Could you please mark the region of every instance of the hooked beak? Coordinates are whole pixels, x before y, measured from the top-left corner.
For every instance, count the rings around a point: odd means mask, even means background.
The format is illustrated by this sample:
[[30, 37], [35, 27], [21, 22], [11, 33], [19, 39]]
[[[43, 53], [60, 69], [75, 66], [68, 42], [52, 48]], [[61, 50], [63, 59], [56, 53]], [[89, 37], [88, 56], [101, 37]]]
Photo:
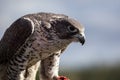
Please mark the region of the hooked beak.
[[79, 41], [83, 46], [85, 42], [85, 37], [84, 36], [80, 34], [76, 34], [75, 36]]
[[85, 41], [85, 39], [82, 35], [82, 37], [78, 38], [80, 43], [83, 45], [84, 45]]

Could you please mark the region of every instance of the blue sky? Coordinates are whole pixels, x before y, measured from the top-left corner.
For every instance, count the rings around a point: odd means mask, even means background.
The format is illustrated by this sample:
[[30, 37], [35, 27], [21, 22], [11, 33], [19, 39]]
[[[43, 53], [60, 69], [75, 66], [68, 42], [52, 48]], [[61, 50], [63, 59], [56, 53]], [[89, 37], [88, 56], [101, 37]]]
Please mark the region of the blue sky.
[[78, 43], [72, 43], [62, 55], [61, 59], [61, 63], [60, 65], [65, 67], [68, 68], [79, 68], [97, 65], [114, 65], [120, 63], [120, 0], [0, 0], [0, 38], [1, 38], [6, 28], [7, 28], [17, 19], [22, 16], [26, 14], [40, 12], [49, 12], [66, 14], [67, 15], [78, 20], [80, 22], [85, 26], [86, 40], [86, 42], [84, 46], [82, 46]]

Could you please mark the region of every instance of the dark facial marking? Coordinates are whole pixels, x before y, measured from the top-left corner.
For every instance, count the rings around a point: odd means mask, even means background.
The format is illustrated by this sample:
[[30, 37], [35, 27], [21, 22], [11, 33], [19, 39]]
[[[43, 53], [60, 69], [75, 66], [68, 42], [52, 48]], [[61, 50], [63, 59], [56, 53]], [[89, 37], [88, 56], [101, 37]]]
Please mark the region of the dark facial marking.
[[70, 23], [66, 20], [57, 20], [55, 24], [54, 22], [54, 25], [53, 25], [57, 34], [59, 37], [59, 38], [64, 39], [68, 39], [72, 38], [72, 36], [80, 32], [79, 31], [77, 28], [76, 28]]

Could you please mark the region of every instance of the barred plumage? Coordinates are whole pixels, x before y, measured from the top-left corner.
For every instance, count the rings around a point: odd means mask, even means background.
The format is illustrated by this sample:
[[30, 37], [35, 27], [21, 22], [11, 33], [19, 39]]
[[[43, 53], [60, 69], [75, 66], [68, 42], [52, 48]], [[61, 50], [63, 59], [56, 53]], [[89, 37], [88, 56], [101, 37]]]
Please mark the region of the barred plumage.
[[35, 76], [40, 64], [41, 64], [41, 70], [40, 74], [41, 76], [41, 80], [57, 80], [59, 76], [58, 77], [59, 61], [60, 55], [66, 48], [71, 42], [79, 42], [83, 44], [84, 44], [85, 41], [84, 36], [84, 29], [80, 24], [80, 23], [73, 19], [68, 17], [68, 16], [62, 14], [46, 13], [38, 13], [34, 14], [29, 14], [24, 16], [20, 18], [11, 25], [6, 31], [3, 37], [0, 42], [0, 69], [1, 67], [0, 74], [0, 80], [35, 80]]

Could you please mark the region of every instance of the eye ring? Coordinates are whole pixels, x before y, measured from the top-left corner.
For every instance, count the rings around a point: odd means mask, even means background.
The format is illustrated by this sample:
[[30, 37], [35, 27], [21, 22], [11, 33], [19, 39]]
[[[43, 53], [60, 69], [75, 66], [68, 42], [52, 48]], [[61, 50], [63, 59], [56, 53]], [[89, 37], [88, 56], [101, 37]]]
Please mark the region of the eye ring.
[[77, 32], [77, 29], [76, 28], [72, 26], [68, 26], [68, 30], [71, 32]]

